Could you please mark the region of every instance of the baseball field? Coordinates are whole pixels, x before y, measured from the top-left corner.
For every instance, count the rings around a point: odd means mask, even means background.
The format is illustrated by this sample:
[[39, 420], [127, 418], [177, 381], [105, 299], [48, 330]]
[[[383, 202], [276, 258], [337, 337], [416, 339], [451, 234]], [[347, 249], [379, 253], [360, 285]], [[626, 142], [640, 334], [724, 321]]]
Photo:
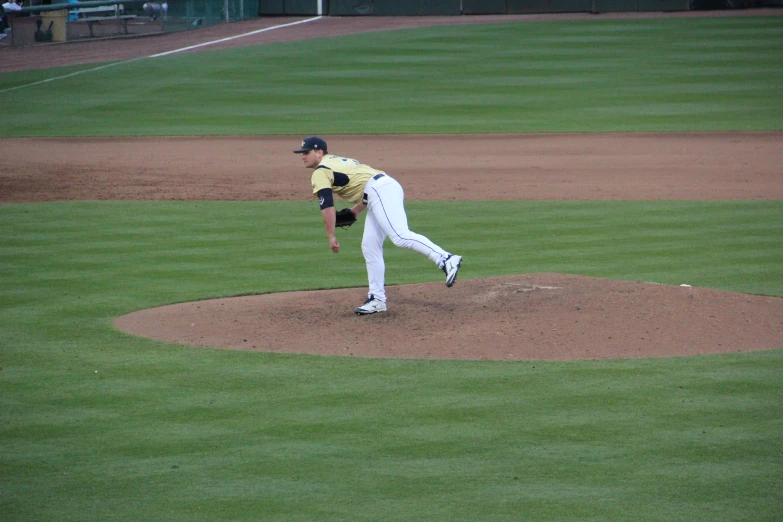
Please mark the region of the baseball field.
[[[5, 100], [0, 136], [0, 521], [447, 520], [777, 521], [783, 518], [783, 65], [781, 9], [711, 14], [564, 16], [265, 19], [158, 37], [0, 50], [0, 92]], [[330, 252], [306, 171], [291, 150], [312, 133], [326, 138], [333, 153], [360, 159], [401, 180], [411, 228], [465, 257], [459, 280], [447, 290], [441, 273], [421, 256], [386, 245], [389, 312], [363, 318], [351, 313], [366, 297], [366, 274], [360, 247], [362, 223], [338, 232], [342, 252]]]

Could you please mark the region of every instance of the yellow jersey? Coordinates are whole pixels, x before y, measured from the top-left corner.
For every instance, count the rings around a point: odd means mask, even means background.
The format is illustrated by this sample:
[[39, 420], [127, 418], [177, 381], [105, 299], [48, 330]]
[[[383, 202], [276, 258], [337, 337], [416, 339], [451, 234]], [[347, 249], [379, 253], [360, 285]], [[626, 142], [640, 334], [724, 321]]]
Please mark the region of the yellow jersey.
[[375, 169], [356, 160], [327, 154], [321, 161], [314, 171], [311, 178], [313, 194], [317, 196], [320, 190], [330, 189], [341, 198], [349, 203], [358, 204], [362, 202], [365, 186], [372, 177], [383, 172]]

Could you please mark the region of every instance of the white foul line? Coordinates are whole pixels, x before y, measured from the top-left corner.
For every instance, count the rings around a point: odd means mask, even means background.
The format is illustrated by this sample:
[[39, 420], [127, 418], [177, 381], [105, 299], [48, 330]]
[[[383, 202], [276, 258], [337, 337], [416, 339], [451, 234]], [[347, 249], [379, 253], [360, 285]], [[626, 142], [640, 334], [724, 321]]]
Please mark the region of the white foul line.
[[140, 57], [113, 63], [75, 72], [61, 76], [47, 79], [27, 84], [8, 88], [0, 90], [0, 93], [2, 93], [55, 81], [65, 79], [85, 73], [97, 71], [118, 65], [126, 64], [146, 58], [155, 58], [177, 53], [197, 48], [257, 34], [264, 32], [287, 27], [319, 20], [323, 17], [321, 16], [257, 30], [242, 34], [213, 41], [174, 50], [145, 57]]
[[89, 69], [79, 71], [62, 76], [50, 78], [27, 84], [8, 88], [0, 90], [0, 93], [2, 93], [33, 86], [64, 79], [79, 75], [84, 73], [97, 71], [118, 65], [128, 63], [142, 59], [143, 58], [135, 58], [133, 59], [112, 63]]
[[189, 50], [201, 47], [224, 42], [273, 30], [310, 22], [323, 18], [319, 16], [312, 18], [298, 21], [257, 30], [247, 33], [217, 40], [203, 43], [174, 50], [149, 56], [148, 58], [154, 58], [164, 56]]

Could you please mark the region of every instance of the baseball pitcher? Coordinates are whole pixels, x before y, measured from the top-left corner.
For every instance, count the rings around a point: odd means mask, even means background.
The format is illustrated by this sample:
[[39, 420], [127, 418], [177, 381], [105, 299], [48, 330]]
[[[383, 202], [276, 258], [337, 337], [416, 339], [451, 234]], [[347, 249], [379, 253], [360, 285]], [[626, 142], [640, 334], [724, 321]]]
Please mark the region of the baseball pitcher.
[[[338, 253], [340, 246], [335, 234], [336, 226], [350, 226], [364, 209], [368, 209], [362, 241], [362, 251], [366, 262], [369, 284], [368, 298], [364, 304], [353, 311], [360, 316], [387, 311], [385, 288], [385, 264], [383, 256], [383, 243], [388, 236], [396, 247], [411, 249], [426, 256], [446, 274], [446, 286], [451, 287], [455, 282], [462, 260], [461, 256], [450, 254], [424, 236], [413, 232], [409, 229], [404, 206], [404, 193], [400, 184], [386, 173], [352, 159], [328, 154], [326, 141], [316, 136], [310, 136], [303, 140], [299, 149], [293, 152], [300, 154], [305, 167], [314, 170], [311, 179], [313, 193], [318, 199], [331, 251]], [[334, 194], [354, 205], [337, 213], [334, 206]]]

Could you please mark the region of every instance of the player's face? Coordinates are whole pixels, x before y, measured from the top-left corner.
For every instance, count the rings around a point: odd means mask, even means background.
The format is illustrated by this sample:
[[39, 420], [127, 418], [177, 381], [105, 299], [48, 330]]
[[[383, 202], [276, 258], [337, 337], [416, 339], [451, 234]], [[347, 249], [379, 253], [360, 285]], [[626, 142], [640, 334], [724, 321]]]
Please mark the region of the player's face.
[[323, 156], [321, 151], [312, 150], [302, 153], [302, 158], [305, 168], [313, 168], [317, 167], [321, 160]]

